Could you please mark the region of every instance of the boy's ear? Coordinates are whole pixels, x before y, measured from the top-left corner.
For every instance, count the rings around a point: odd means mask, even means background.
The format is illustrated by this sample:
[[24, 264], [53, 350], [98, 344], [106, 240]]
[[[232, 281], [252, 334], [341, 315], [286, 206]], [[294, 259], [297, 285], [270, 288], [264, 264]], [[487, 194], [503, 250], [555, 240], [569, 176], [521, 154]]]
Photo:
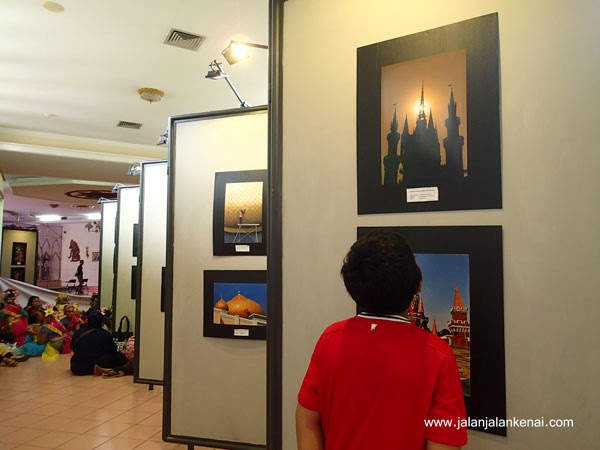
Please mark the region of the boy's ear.
[[416, 294], [421, 293], [422, 289], [422, 281], [420, 281], [418, 287], [418, 288], [416, 293], [418, 293]]

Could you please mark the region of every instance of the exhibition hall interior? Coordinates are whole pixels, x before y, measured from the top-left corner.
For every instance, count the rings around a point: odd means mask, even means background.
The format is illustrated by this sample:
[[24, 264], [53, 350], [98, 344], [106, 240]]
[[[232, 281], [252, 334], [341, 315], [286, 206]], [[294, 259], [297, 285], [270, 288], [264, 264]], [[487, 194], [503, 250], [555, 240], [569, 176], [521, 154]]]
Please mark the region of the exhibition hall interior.
[[[600, 170], [595, 122], [598, 103], [600, 9], [595, 2], [464, 1], [457, 4], [349, 0], [108, 0], [0, 1], [0, 224], [0, 450], [304, 449], [297, 440], [296, 409], [306, 406], [306, 387], [327, 327], [358, 314], [339, 271], [353, 242], [378, 231], [402, 236], [412, 251], [423, 280], [397, 325], [417, 328], [457, 362], [451, 373], [463, 417], [454, 427], [466, 429], [465, 450], [600, 448], [597, 432], [600, 370], [597, 287]], [[399, 345], [391, 353], [368, 364], [353, 364], [352, 404], [344, 418], [326, 416], [342, 384], [320, 378], [318, 415], [323, 439], [335, 449], [331, 423], [394, 423], [396, 416], [378, 417], [379, 407], [420, 389], [386, 367], [418, 368], [425, 350]], [[381, 427], [377, 448], [396, 448], [392, 434], [406, 425]], [[365, 345], [390, 345], [378, 322], [373, 322]], [[366, 347], [349, 353], [366, 359], [382, 353]], [[381, 383], [361, 379], [366, 365]], [[417, 432], [435, 438], [425, 422]], [[359, 398], [377, 399], [359, 406]]]

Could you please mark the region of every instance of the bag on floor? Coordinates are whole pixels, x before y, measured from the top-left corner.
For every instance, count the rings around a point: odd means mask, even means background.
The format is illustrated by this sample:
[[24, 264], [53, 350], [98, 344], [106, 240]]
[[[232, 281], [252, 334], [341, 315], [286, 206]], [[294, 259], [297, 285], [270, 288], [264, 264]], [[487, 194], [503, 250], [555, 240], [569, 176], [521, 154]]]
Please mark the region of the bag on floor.
[[58, 350], [48, 343], [44, 351], [41, 356], [42, 360], [52, 361], [58, 359], [60, 355], [60, 354], [59, 350]]
[[126, 342], [134, 334], [130, 329], [130, 321], [127, 316], [123, 316], [120, 320], [119, 325], [117, 331], [113, 333], [113, 339], [117, 347], [117, 351], [123, 352]]

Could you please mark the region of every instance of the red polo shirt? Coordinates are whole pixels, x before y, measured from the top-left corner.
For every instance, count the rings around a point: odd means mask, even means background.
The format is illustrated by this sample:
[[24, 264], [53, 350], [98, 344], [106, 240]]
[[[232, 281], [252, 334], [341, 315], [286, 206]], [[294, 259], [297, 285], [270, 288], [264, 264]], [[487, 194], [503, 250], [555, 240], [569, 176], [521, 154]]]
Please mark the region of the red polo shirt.
[[[456, 420], [466, 418], [462, 388], [454, 355], [449, 345], [436, 336], [411, 324], [399, 316], [376, 317], [360, 315], [329, 326], [318, 341], [298, 396], [299, 403], [305, 408], [320, 412], [326, 450], [422, 450], [426, 440], [453, 446], [461, 446], [467, 443], [467, 430], [456, 427]], [[447, 419], [453, 421], [453, 425], [425, 427], [425, 419]]]

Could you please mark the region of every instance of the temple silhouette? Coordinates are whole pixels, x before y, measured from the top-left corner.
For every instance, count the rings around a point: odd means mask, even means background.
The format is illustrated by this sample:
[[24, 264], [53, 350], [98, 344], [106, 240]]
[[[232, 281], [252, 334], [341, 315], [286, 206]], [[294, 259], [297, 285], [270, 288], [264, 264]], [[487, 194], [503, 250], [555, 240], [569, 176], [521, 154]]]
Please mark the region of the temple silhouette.
[[[384, 173], [383, 186], [422, 187], [461, 182], [468, 176], [463, 164], [463, 154], [464, 138], [459, 131], [461, 120], [456, 114], [456, 104], [454, 97], [453, 88], [451, 88], [448, 106], [448, 118], [444, 121], [448, 136], [442, 140], [446, 155], [445, 161], [442, 165], [441, 148], [437, 128], [434, 123], [433, 114], [431, 110], [427, 119], [424, 103], [424, 87], [422, 86], [419, 112], [413, 132], [409, 132], [407, 114], [405, 118], [402, 134], [398, 132], [398, 123], [395, 109], [387, 138], [388, 146], [387, 155], [383, 157]], [[400, 144], [400, 152], [398, 155], [398, 144]]]

